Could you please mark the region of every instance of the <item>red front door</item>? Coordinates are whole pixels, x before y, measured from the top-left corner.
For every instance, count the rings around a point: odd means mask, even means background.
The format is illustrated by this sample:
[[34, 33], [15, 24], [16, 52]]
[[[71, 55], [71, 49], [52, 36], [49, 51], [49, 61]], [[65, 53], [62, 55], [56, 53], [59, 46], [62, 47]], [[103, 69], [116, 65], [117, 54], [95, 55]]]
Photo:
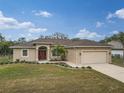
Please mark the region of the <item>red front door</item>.
[[38, 53], [38, 59], [41, 60], [46, 60], [46, 51], [44, 50], [39, 50]]

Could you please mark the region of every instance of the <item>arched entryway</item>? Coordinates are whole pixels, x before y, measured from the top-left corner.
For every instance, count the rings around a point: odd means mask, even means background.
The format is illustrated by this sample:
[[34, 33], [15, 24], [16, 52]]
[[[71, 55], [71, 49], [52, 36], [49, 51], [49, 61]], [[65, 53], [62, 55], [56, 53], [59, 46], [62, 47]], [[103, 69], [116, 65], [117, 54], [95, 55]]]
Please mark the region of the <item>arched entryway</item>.
[[47, 47], [41, 46], [40, 48], [39, 46], [38, 53], [38, 59], [39, 61], [44, 60], [48, 59], [47, 58]]

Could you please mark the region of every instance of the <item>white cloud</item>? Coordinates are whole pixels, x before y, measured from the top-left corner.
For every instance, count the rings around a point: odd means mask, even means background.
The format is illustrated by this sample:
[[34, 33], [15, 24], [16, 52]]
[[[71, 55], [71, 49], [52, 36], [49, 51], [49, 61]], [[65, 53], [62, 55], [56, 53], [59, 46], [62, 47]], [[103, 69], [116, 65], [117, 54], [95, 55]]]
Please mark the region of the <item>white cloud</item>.
[[30, 31], [28, 32], [32, 32], [30, 33], [35, 32], [44, 32], [48, 30], [45, 28], [32, 28], [28, 30]]
[[113, 18], [115, 15], [111, 13], [109, 13], [106, 18], [109, 19]]
[[[32, 40], [39, 38], [38, 37], [31, 33], [26, 33], [24, 34], [19, 34], [20, 37], [24, 37], [27, 38], [25, 39], [29, 41]], [[18, 39], [18, 38], [17, 37], [17, 39]]]
[[85, 29], [81, 29], [76, 35], [76, 37], [84, 39], [94, 39], [103, 37], [105, 35], [101, 35], [95, 32], [92, 32], [84, 28]]
[[121, 9], [116, 11], [115, 14], [118, 18], [123, 19], [124, 19], [124, 8]]
[[6, 40], [11, 40], [11, 39], [13, 36], [9, 34], [10, 35], [6, 34], [3, 34], [3, 36], [4, 36]]
[[46, 11], [37, 11], [39, 12], [33, 11], [36, 16], [49, 17], [53, 16], [52, 15], [50, 12]]
[[104, 26], [104, 23], [97, 21], [96, 24], [96, 28], [98, 28], [102, 26], [103, 24]]
[[118, 34], [120, 32], [116, 30], [111, 33], [113, 34]]
[[[44, 29], [47, 30], [46, 28], [38, 28], [38, 27], [36, 27], [36, 25], [31, 22], [26, 21], [26, 22], [20, 22], [14, 18], [11, 18], [11, 17], [7, 17], [3, 15], [2, 11], [0, 11], [0, 30], [27, 30], [27, 31], [32, 31], [33, 32], [34, 31], [34, 32], [37, 32], [35, 30], [39, 30], [39, 32], [41, 32], [44, 31]], [[32, 30], [33, 29], [33, 30]], [[40, 29], [40, 30], [39, 29]]]
[[3, 15], [2, 11], [0, 11], [0, 17], [4, 16]]
[[23, 34], [19, 34], [20, 37], [25, 37], [25, 35]]
[[109, 13], [107, 17], [107, 19], [112, 19], [110, 18], [116, 17], [120, 19], [124, 19], [124, 8], [118, 10], [116, 10], [115, 13]]

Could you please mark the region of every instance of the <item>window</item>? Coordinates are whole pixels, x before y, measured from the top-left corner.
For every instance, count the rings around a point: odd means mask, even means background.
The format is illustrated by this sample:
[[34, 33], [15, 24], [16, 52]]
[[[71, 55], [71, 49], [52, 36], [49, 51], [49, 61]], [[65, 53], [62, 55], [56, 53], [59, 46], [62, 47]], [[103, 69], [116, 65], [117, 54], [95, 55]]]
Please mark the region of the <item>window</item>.
[[28, 50], [27, 49], [23, 49], [22, 52], [22, 56], [28, 56]]

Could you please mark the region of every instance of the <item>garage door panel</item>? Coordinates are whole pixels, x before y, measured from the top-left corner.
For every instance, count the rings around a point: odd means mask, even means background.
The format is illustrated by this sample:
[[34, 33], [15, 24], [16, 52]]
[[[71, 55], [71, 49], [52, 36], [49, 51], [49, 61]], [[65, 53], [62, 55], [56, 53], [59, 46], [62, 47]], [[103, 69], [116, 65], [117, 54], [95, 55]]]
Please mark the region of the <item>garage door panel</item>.
[[94, 51], [86, 51], [82, 53], [82, 59], [81, 57], [82, 63], [86, 64], [89, 63], [106, 63], [106, 58], [107, 60], [106, 56], [107, 58], [107, 52], [103, 51], [96, 51], [98, 52]]

